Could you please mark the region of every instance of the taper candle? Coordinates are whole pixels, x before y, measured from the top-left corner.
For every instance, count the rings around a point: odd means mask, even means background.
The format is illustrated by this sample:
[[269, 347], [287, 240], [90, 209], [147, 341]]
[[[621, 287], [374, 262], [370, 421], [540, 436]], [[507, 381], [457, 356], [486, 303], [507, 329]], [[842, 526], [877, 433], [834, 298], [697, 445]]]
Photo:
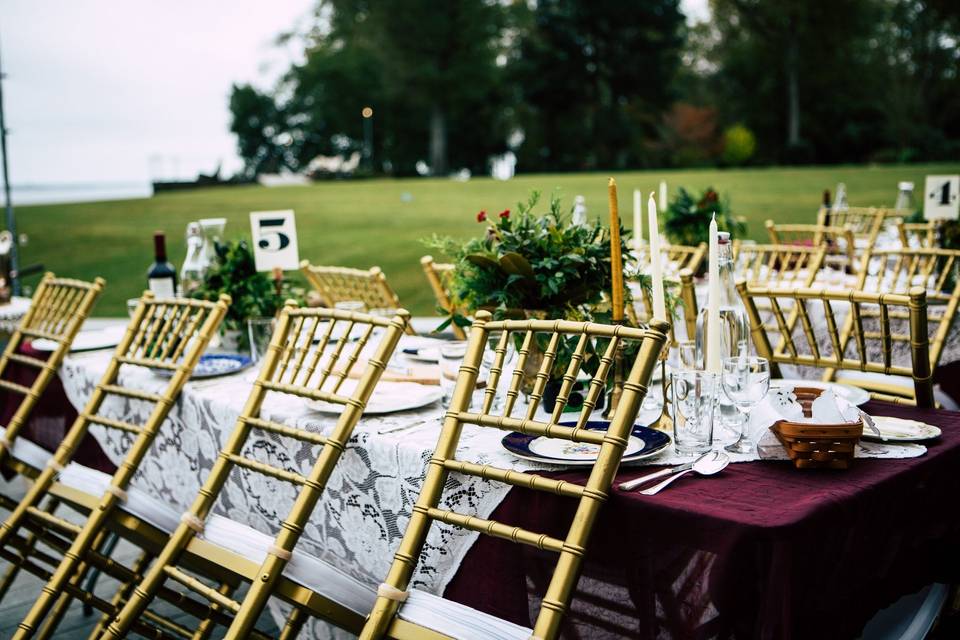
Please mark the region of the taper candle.
[[650, 274], [652, 283], [653, 313], [653, 318], [669, 321], [666, 310], [665, 303], [660, 247], [659, 228], [657, 216], [657, 208], [652, 191], [648, 200], [648, 219], [650, 266]]
[[612, 318], [615, 323], [623, 320], [624, 311], [623, 282], [623, 269], [621, 249], [620, 222], [618, 210], [617, 189], [615, 180], [611, 177], [608, 183], [608, 190], [610, 217], [611, 267], [612, 293]]
[[634, 237], [633, 241], [634, 249], [639, 252], [642, 248], [643, 232], [642, 217], [641, 212], [642, 208], [641, 203], [641, 193], [639, 189], [634, 189], [633, 194], [633, 212], [634, 220], [633, 231]]
[[665, 181], [661, 180], [659, 184], [659, 209], [665, 212], [668, 206], [667, 199], [668, 195], [667, 190], [667, 185]]
[[711, 373], [721, 373], [721, 347], [720, 304], [719, 257], [718, 226], [714, 215], [709, 227], [709, 258], [708, 304], [706, 346], [707, 350], [705, 366], [706, 370]]

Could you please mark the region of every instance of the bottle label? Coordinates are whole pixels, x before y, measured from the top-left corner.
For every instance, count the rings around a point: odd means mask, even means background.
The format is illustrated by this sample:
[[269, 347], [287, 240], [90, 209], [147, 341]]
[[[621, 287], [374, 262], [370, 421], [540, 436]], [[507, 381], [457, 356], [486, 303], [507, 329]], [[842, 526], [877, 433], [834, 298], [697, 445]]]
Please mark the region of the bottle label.
[[157, 298], [170, 298], [175, 297], [174, 282], [172, 278], [168, 277], [161, 278], [148, 278], [148, 288]]

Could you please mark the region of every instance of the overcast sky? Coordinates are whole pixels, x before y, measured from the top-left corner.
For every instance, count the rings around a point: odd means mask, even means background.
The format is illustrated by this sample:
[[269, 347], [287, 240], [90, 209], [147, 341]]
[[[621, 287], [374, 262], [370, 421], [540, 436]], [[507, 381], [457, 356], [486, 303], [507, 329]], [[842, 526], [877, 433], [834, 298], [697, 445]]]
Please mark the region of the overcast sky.
[[[240, 166], [229, 130], [228, 96], [232, 82], [250, 82], [267, 87], [289, 64], [294, 53], [274, 46], [273, 39], [308, 18], [315, 0], [163, 0], [1, 0], [0, 5], [0, 45], [5, 73], [4, 96], [12, 184], [34, 183], [146, 182], [152, 178], [193, 177], [198, 171], [211, 172], [221, 160], [227, 175]], [[705, 17], [707, 0], [681, 0], [685, 11], [699, 18]]]

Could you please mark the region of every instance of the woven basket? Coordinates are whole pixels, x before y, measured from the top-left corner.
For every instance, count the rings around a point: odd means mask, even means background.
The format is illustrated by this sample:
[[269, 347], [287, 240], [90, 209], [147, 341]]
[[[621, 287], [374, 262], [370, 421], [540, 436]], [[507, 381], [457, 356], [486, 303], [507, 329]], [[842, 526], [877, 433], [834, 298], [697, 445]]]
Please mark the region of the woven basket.
[[[770, 428], [786, 449], [796, 468], [824, 468], [845, 469], [849, 467], [854, 458], [855, 447], [862, 434], [863, 428], [862, 420], [852, 423], [828, 424], [800, 423], [784, 420], [778, 420]], [[796, 387], [794, 391], [806, 417], [811, 417], [811, 404], [823, 392], [820, 388]]]

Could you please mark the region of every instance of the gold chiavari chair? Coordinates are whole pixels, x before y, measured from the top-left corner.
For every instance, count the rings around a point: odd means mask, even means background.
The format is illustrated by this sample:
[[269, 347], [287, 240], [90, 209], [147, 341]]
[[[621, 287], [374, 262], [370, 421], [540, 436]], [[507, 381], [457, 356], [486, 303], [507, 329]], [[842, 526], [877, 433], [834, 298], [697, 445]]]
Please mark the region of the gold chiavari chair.
[[[410, 318], [404, 309], [391, 319], [329, 309], [299, 309], [289, 302], [282, 312], [257, 379], [231, 435], [190, 509], [184, 513], [171, 537], [122, 610], [108, 626], [102, 638], [123, 638], [168, 578], [179, 583], [234, 616], [225, 638], [247, 638], [270, 596], [278, 596], [295, 607], [280, 638], [294, 638], [309, 614], [325, 617], [346, 628], [358, 631], [375, 598], [374, 591], [297, 547], [297, 543]], [[211, 512], [232, 471], [257, 474], [294, 485], [298, 492], [275, 538]], [[328, 436], [260, 418], [260, 409], [269, 391], [342, 406], [342, 412]], [[321, 448], [307, 476], [255, 460], [255, 451], [245, 446], [253, 431]], [[199, 559], [208, 561], [250, 583], [250, 589], [240, 603], [188, 573]], [[346, 384], [376, 328], [385, 330], [351, 390]], [[348, 347], [352, 335], [358, 339]]]
[[694, 272], [688, 268], [680, 271], [680, 289], [681, 299], [684, 315], [684, 323], [688, 341], [695, 340], [698, 309], [694, 279]]
[[[455, 310], [449, 291], [448, 282], [454, 271], [454, 265], [447, 263], [435, 263], [431, 255], [421, 257], [421, 264], [427, 280], [436, 299], [438, 307], [449, 313]], [[463, 328], [451, 322], [450, 328], [458, 340], [466, 340], [466, 334]]]
[[786, 244], [766, 245], [743, 244], [738, 247], [735, 257], [736, 272], [743, 275], [748, 284], [783, 287], [794, 286], [808, 287], [813, 284], [824, 262], [826, 254], [826, 246], [803, 246]]
[[[38, 523], [54, 531], [57, 537], [68, 541], [61, 558], [48, 558], [55, 570], [43, 573], [48, 579], [40, 594], [13, 637], [19, 639], [34, 637], [45, 620], [55, 626], [70, 599], [83, 594], [79, 586], [90, 567], [88, 555], [97, 549], [104, 539], [107, 525], [114, 513], [127, 508], [129, 485], [183, 386], [187, 381], [212, 336], [217, 330], [230, 304], [229, 296], [224, 295], [216, 302], [180, 299], [155, 299], [152, 293], [145, 292], [103, 376], [56, 451], [51, 455], [21, 501], [0, 527], [0, 549], [17, 545], [20, 531]], [[92, 425], [120, 432], [131, 439], [131, 445], [113, 476], [73, 463], [72, 457]], [[142, 366], [165, 372], [171, 378], [162, 394], [155, 394], [122, 386], [119, 375], [122, 365]], [[151, 409], [143, 425], [99, 415], [105, 400], [110, 396], [143, 403]], [[40, 502], [49, 495], [68, 500], [79, 495], [78, 507], [90, 513], [82, 525], [73, 524], [44, 510]]]
[[935, 248], [936, 244], [936, 238], [940, 224], [940, 221], [930, 221], [919, 223], [908, 223], [899, 218], [896, 222], [897, 233], [903, 248], [925, 248], [923, 249]]
[[[931, 368], [936, 369], [949, 333], [952, 329], [960, 301], [960, 251], [941, 249], [901, 248], [877, 250], [864, 257], [857, 289], [891, 293], [908, 294], [912, 287], [919, 286], [925, 290], [928, 305], [926, 314], [928, 326], [933, 331], [929, 346], [929, 357]], [[886, 391], [906, 395], [910, 386], [910, 381], [887, 376], [882, 379], [878, 376], [857, 372], [839, 372], [829, 368], [822, 377], [826, 381], [842, 381], [869, 389]], [[851, 339], [855, 330], [852, 317], [846, 317], [841, 334], [841, 344], [845, 347]], [[890, 318], [903, 323], [910, 319], [905, 311], [889, 311]], [[894, 345], [908, 343], [909, 336], [894, 333], [891, 337]], [[864, 310], [863, 317], [876, 317], [876, 311]]]
[[[759, 355], [770, 360], [772, 377], [781, 377], [779, 363], [828, 369], [844, 370], [910, 377], [913, 383], [908, 395], [889, 394], [887, 389], [872, 392], [871, 397], [930, 409], [934, 406], [928, 336], [926, 291], [921, 287], [912, 287], [908, 295], [857, 291], [828, 291], [810, 288], [780, 289], [750, 287], [742, 280], [737, 287], [746, 308], [754, 343]], [[909, 326], [910, 365], [893, 363], [893, 341], [902, 337], [895, 334], [890, 317], [905, 312]], [[848, 306], [847, 312], [853, 319], [853, 354], [842, 342], [835, 311], [836, 306]], [[767, 302], [775, 319], [780, 341], [776, 348], [772, 347], [768, 334], [771, 329], [762, 319], [757, 305], [758, 299]], [[820, 306], [824, 314], [826, 340], [817, 341], [817, 331], [811, 318], [812, 308], [807, 304]], [[795, 327], [789, 327], [783, 311], [784, 302], [790, 304], [797, 313], [805, 344], [795, 335]], [[878, 326], [865, 327], [865, 320]]]
[[[104, 279], [98, 278], [93, 283], [57, 277], [49, 272], [44, 275], [34, 294], [31, 306], [14, 331], [0, 359], [0, 389], [19, 395], [21, 399], [7, 425], [0, 427], [0, 458], [7, 469], [30, 478], [36, 477], [49, 457], [49, 452], [24, 438], [18, 438], [20, 431], [29, 420], [35, 406], [58, 370], [72, 343], [103, 289]], [[37, 375], [28, 387], [3, 378], [11, 363], [37, 369]], [[42, 358], [19, 353], [24, 341], [41, 338], [52, 340], [56, 347]], [[19, 573], [19, 567], [13, 562], [0, 582], [1, 601]], [[0, 505], [11, 511], [16, 508], [17, 501], [0, 493]], [[30, 554], [38, 540], [32, 534], [28, 539], [27, 553], [21, 553], [21, 558]], [[50, 510], [57, 510], [56, 501], [46, 506]]]
[[[37, 402], [59, 368], [75, 337], [103, 289], [104, 279], [98, 278], [93, 283], [56, 277], [48, 271], [38, 286], [29, 308], [12, 335], [0, 359], [0, 388], [23, 397], [8, 424], [0, 428], [0, 459], [16, 464], [18, 449], [30, 444], [17, 445], [17, 436], [27, 421]], [[5, 380], [3, 376], [11, 362], [38, 370], [37, 376], [29, 387]], [[32, 339], [47, 339], [56, 343], [56, 348], [43, 359], [19, 353], [24, 342]], [[13, 461], [6, 460], [12, 453]], [[13, 469], [23, 472], [28, 469]]]
[[818, 210], [817, 225], [845, 228], [850, 228], [858, 245], [863, 248], [872, 247], [880, 234], [887, 219], [888, 209], [869, 207], [871, 208], [851, 207], [838, 210], [822, 207]]
[[855, 273], [859, 265], [858, 256], [854, 234], [852, 228], [814, 224], [776, 224], [771, 220], [767, 220], [765, 225], [772, 245], [790, 245], [820, 247], [827, 246], [827, 254], [824, 263], [831, 266], [835, 265], [850, 273]]
[[[312, 265], [305, 259], [301, 264], [301, 269], [308, 281], [320, 295], [325, 306], [333, 308], [337, 302], [352, 301], [359, 301], [363, 303], [367, 311], [378, 310], [395, 310], [400, 308], [399, 298], [389, 285], [385, 275], [379, 267], [372, 267], [368, 270], [339, 267]], [[405, 329], [408, 334], [415, 334], [412, 327], [409, 323]]]
[[[605, 500], [652, 373], [667, 336], [669, 324], [657, 320], [649, 330], [564, 321], [491, 321], [489, 313], [479, 312], [472, 327], [468, 347], [435, 451], [429, 461], [422, 488], [389, 572], [377, 592], [377, 601], [359, 637], [364, 640], [386, 637], [399, 639], [464, 637], [455, 630], [466, 625], [475, 637], [488, 637], [551, 640], [559, 635], [560, 625], [579, 576], [582, 558], [600, 506]], [[522, 627], [410, 587], [411, 579], [430, 527], [436, 521], [555, 553], [559, 556], [532, 630]], [[599, 445], [599, 453], [585, 486], [526, 473], [458, 460], [456, 454], [462, 427], [468, 424]], [[493, 481], [557, 494], [577, 500], [579, 505], [564, 540], [490, 520], [438, 508], [450, 472], [473, 475]], [[588, 430], [584, 427], [609, 374], [618, 348], [626, 341], [639, 347], [607, 431]], [[563, 426], [558, 423], [592, 339], [607, 343], [596, 351], [602, 355], [575, 426]], [[536, 418], [536, 412], [561, 344], [576, 344], [565, 372], [556, 405], [549, 418]], [[523, 418], [511, 417], [531, 347], [540, 334], [547, 342]], [[519, 354], [502, 414], [492, 409], [509, 342], [520, 338]], [[487, 339], [499, 334], [481, 407], [474, 413], [470, 408]]]
[[661, 251], [665, 256], [669, 264], [676, 265], [674, 269], [678, 272], [684, 269], [689, 269], [695, 274], [699, 272], [707, 256], [708, 247], [706, 243], [702, 242], [696, 246], [674, 245], [669, 245], [662, 248]]

